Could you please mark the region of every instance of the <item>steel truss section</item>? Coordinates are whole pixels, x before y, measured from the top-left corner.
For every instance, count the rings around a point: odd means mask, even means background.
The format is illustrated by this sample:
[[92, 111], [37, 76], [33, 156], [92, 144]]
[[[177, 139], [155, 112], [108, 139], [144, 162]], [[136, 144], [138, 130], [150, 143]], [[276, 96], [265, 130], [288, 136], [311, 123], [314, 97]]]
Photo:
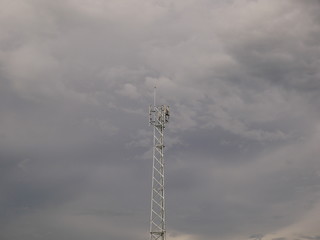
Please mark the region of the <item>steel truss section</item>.
[[165, 226], [165, 200], [164, 167], [164, 134], [165, 124], [168, 123], [170, 114], [169, 111], [169, 107], [165, 105], [157, 106], [154, 105], [149, 107], [149, 124], [154, 126], [153, 149], [153, 159], [152, 182], [151, 207], [150, 226], [150, 240], [165, 240], [166, 231]]

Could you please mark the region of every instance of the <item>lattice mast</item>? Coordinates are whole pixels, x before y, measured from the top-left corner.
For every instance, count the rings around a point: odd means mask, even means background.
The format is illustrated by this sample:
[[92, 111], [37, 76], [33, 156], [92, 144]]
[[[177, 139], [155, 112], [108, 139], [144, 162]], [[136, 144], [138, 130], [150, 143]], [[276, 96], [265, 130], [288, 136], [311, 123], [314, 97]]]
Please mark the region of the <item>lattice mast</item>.
[[153, 159], [152, 182], [151, 207], [150, 222], [150, 240], [166, 240], [165, 211], [165, 198], [164, 167], [164, 131], [166, 123], [168, 123], [170, 114], [168, 106], [164, 105], [156, 105], [156, 87], [154, 87], [154, 104], [149, 106], [149, 125], [152, 125], [154, 129], [153, 144]]

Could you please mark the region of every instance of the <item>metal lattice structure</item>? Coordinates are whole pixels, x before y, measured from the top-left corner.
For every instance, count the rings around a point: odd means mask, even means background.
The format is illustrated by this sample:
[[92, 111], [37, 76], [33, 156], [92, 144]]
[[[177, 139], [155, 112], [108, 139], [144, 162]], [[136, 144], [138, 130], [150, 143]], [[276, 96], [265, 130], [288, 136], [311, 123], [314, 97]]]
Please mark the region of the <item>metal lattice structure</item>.
[[164, 172], [164, 134], [165, 124], [168, 123], [170, 114], [168, 106], [162, 105], [156, 106], [155, 101], [155, 94], [154, 97], [154, 105], [149, 107], [149, 123], [154, 127], [153, 148], [153, 159], [152, 182], [151, 207], [150, 226], [150, 240], [166, 240], [165, 217], [165, 211]]

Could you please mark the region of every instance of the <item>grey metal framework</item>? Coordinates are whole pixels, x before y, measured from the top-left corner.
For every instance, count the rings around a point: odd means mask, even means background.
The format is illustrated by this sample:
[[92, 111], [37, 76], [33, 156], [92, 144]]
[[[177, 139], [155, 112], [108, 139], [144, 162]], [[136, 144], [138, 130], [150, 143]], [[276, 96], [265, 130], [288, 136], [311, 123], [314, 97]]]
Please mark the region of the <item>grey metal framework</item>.
[[164, 175], [164, 134], [165, 124], [168, 123], [170, 114], [168, 106], [162, 105], [156, 106], [154, 98], [154, 105], [149, 107], [149, 124], [154, 126], [153, 149], [153, 159], [152, 182], [151, 207], [150, 226], [150, 240], [166, 240], [165, 216], [165, 212]]

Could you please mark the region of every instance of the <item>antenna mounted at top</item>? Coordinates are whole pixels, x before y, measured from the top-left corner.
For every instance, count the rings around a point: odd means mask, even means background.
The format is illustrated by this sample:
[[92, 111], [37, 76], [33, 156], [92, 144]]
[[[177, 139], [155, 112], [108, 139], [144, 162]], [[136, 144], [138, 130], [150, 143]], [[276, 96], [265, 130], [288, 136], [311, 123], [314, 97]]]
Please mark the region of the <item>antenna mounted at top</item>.
[[156, 103], [156, 84], [155, 82], [154, 89], [154, 104], [153, 104], [155, 107]]

